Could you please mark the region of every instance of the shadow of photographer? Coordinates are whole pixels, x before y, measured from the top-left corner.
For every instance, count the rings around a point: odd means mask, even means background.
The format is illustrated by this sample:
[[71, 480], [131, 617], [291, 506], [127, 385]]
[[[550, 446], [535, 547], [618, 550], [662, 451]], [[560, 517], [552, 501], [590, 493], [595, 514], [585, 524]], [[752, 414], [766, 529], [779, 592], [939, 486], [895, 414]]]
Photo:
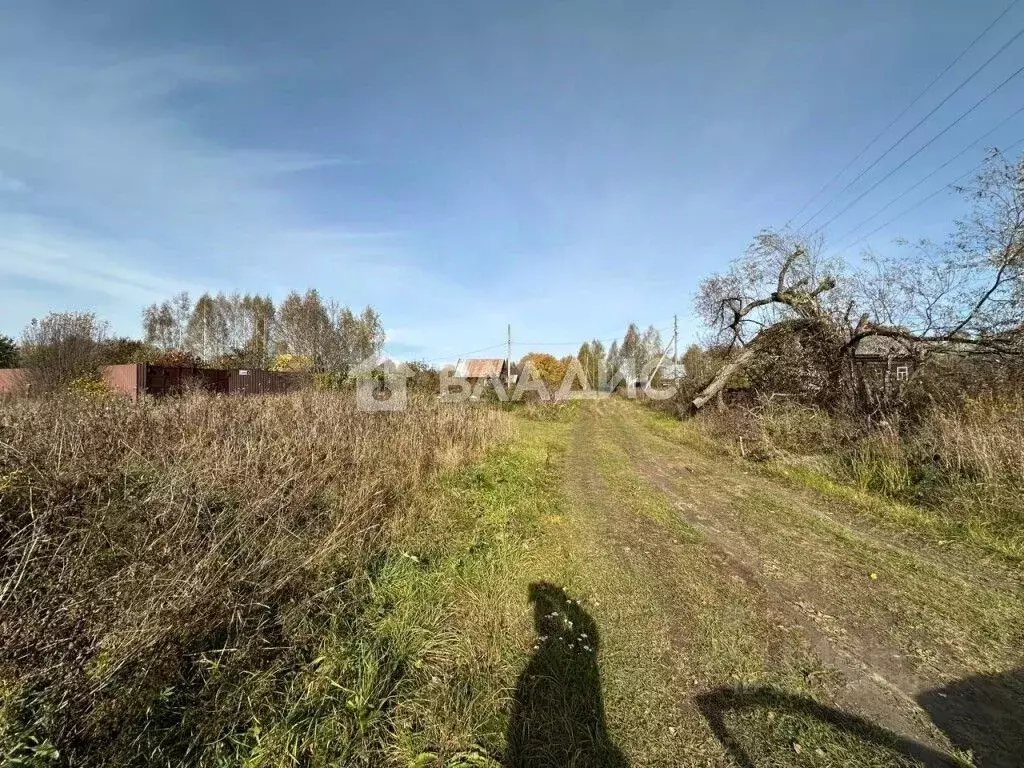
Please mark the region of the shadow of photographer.
[[[528, 588], [537, 636], [531, 658], [517, 680], [504, 763], [509, 768], [628, 768], [629, 761], [608, 734], [597, 657], [599, 634], [596, 622], [578, 602], [568, 597], [564, 589], [539, 581]], [[1020, 765], [1024, 750], [1024, 668], [1010, 672], [966, 678], [918, 695], [918, 702], [956, 748], [971, 751], [977, 768], [996, 768]], [[695, 696], [695, 703], [717, 739], [738, 768], [757, 768], [756, 760], [727, 725], [727, 715], [758, 709], [786, 713], [827, 725], [900, 758], [934, 768], [966, 765], [945, 752], [888, 730], [864, 718], [821, 703], [809, 697], [788, 693], [770, 686], [722, 687]]]
[[564, 590], [551, 584], [542, 582], [530, 585], [529, 593], [537, 636], [532, 656], [517, 681], [508, 737], [508, 748], [505, 763], [510, 768], [627, 768], [629, 762], [607, 734], [597, 657], [599, 635], [596, 623], [578, 602], [568, 597]]

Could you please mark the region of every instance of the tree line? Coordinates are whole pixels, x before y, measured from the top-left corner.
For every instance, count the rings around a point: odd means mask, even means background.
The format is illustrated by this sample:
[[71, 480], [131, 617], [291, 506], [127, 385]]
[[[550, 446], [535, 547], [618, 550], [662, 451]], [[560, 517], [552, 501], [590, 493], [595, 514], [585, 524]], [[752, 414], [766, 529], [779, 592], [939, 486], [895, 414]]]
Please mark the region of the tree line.
[[143, 309], [141, 338], [111, 336], [109, 323], [90, 312], [52, 312], [27, 324], [19, 343], [0, 335], [0, 368], [24, 367], [29, 373], [34, 390], [60, 389], [78, 378], [94, 376], [101, 366], [134, 363], [145, 363], [217, 368], [250, 368], [335, 373], [343, 378], [354, 365], [381, 352], [385, 338], [381, 319], [376, 310], [368, 306], [358, 314], [348, 307], [322, 297], [315, 288], [302, 293], [292, 290], [278, 306], [268, 295], [205, 293], [194, 301], [185, 292]]
[[302, 293], [291, 291], [278, 307], [269, 296], [245, 294], [204, 294], [193, 302], [187, 293], [181, 293], [166, 301], [149, 306], [143, 312], [144, 341], [162, 352], [182, 351], [204, 364], [222, 368], [280, 366], [313, 371], [347, 372], [353, 365], [380, 352], [384, 343], [384, 331], [381, 319], [376, 310], [368, 306], [358, 314], [348, 307], [322, 297], [315, 288]]
[[621, 340], [615, 338], [607, 348], [602, 340], [596, 339], [582, 343], [576, 354], [559, 357], [544, 352], [529, 352], [519, 359], [519, 368], [521, 375], [528, 369], [535, 376], [541, 379], [549, 389], [557, 389], [573, 367], [578, 365], [580, 374], [585, 381], [574, 382], [574, 388], [584, 388], [597, 390], [614, 388], [629, 378], [635, 379], [650, 368], [663, 357], [665, 351], [659, 331], [652, 326], [642, 332], [636, 323], [630, 323]]

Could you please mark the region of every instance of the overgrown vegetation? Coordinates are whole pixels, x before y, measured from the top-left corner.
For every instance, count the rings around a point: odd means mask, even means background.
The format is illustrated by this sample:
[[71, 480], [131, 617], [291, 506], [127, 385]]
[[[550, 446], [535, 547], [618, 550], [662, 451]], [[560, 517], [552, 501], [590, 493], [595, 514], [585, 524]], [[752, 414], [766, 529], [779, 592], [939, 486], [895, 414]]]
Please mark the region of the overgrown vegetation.
[[336, 394], [303, 393], [269, 398], [216, 398], [199, 395], [138, 404], [97, 394], [0, 403], [0, 753], [3, 764], [136, 765], [335, 765], [380, 764], [382, 752], [394, 748], [388, 717], [406, 676], [415, 668], [409, 644], [435, 640], [376, 632], [389, 607], [374, 586], [395, 563], [391, 534], [416, 505], [424, 485], [507, 434], [506, 417], [487, 409], [462, 410], [422, 400], [405, 413], [359, 413], [350, 398]]
[[831, 478], [865, 493], [877, 494], [896, 501], [925, 508], [938, 517], [947, 531], [959, 531], [1000, 551], [1024, 556], [1024, 531], [1020, 500], [1024, 495], [1024, 400], [1018, 392], [967, 398], [957, 407], [931, 405], [922, 410], [915, 424], [854, 422], [784, 398], [762, 398], [751, 406], [734, 405], [702, 412], [694, 421], [700, 432], [749, 460], [764, 461], [785, 471], [796, 469], [806, 477]]
[[701, 285], [695, 305], [716, 335], [706, 349], [689, 350], [687, 369], [701, 372], [683, 388], [677, 410], [696, 412], [715, 401], [717, 413], [702, 413], [698, 421], [706, 433], [729, 442], [745, 456], [809, 464], [862, 490], [935, 509], [954, 525], [981, 527], [1016, 550], [1023, 539], [1021, 514], [1024, 420], [1020, 389], [1024, 368], [1024, 166], [992, 152], [981, 175], [966, 189], [973, 209], [944, 244], [919, 243], [888, 256], [868, 254], [856, 265], [826, 254], [822, 244], [789, 232], [762, 232], [745, 255]]
[[14, 340], [7, 336], [0, 334], [0, 369], [13, 368], [18, 366], [20, 357], [18, 348]]

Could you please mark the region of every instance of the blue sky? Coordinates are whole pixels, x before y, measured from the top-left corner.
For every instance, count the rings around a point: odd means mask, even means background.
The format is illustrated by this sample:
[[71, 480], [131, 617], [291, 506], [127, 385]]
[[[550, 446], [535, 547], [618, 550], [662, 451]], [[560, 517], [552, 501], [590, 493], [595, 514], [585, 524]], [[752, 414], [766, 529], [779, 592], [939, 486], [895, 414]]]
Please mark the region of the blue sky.
[[[572, 342], [547, 351], [567, 352], [583, 338], [618, 334], [628, 321], [667, 327], [679, 312], [684, 343], [700, 330], [689, 309], [696, 282], [741, 252], [758, 229], [784, 223], [1007, 5], [1008, 0], [894, 0], [873, 4], [834, 0], [714, 3], [559, 1], [502, 3], [480, 0], [429, 2], [172, 2], [0, 0], [0, 331], [17, 336], [30, 317], [61, 309], [93, 309], [123, 334], [138, 334], [140, 308], [180, 290], [284, 292], [311, 286], [357, 308], [371, 302], [383, 314], [392, 355], [440, 360], [502, 342], [508, 321], [518, 342]], [[1024, 78], [1018, 78], [828, 228], [834, 239], [1024, 104]], [[1024, 63], [1024, 38], [1010, 47], [820, 220], [824, 220]], [[869, 161], [1024, 25], [1023, 3], [973, 49], [874, 150]], [[859, 246], [886, 250], [896, 235], [941, 237], [964, 204], [945, 193]], [[1006, 146], [1024, 137], [1024, 116], [1017, 117], [879, 219], [883, 220], [977, 164], [984, 145]]]

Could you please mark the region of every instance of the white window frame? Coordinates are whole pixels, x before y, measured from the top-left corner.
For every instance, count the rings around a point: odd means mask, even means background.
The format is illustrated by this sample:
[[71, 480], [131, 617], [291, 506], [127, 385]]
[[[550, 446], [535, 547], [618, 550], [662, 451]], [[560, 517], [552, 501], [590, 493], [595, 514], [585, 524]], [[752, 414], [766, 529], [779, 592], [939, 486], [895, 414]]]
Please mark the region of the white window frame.
[[896, 367], [895, 371], [895, 375], [896, 381], [907, 381], [909, 378], [909, 366], [905, 365], [901, 365]]

